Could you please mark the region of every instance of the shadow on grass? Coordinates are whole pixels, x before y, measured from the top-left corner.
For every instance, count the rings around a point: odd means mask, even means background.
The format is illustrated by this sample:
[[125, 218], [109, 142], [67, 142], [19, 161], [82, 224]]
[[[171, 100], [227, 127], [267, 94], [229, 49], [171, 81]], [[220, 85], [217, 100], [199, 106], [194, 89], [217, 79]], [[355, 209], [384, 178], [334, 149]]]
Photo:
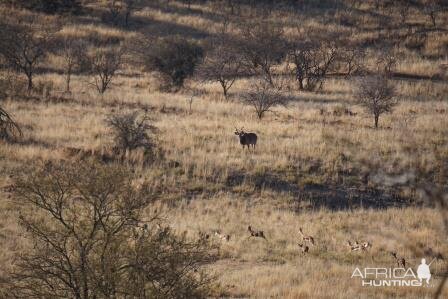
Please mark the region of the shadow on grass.
[[305, 203], [313, 209], [317, 209], [326, 208], [334, 211], [343, 210], [348, 210], [360, 208], [373, 209], [384, 209], [392, 207], [402, 207], [410, 205], [411, 201], [405, 198], [399, 196], [393, 192], [377, 188], [357, 187], [346, 184], [317, 184], [309, 183], [301, 186], [295, 182], [289, 181], [284, 178], [284, 174], [267, 173], [261, 174], [245, 174], [242, 172], [236, 172], [228, 176], [226, 186], [231, 188], [246, 184], [256, 191], [262, 190], [292, 195], [296, 204], [301, 207], [300, 203]]

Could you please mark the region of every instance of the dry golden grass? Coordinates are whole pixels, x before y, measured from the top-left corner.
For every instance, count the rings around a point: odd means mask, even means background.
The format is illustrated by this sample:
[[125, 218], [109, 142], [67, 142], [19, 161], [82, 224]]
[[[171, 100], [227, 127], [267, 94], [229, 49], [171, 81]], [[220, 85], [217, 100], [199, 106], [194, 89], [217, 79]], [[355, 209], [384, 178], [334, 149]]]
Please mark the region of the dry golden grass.
[[[111, 89], [101, 98], [82, 76], [73, 76], [72, 96], [63, 99], [64, 77], [55, 73], [39, 75], [37, 80], [54, 82], [53, 98], [40, 101], [9, 100], [1, 104], [24, 128], [23, 142], [13, 144], [0, 142], [0, 188], [11, 183], [9, 176], [25, 165], [49, 161], [57, 163], [65, 159], [74, 159], [67, 151], [70, 147], [96, 153], [110, 149], [111, 139], [103, 119], [114, 113], [147, 109], [159, 130], [158, 139], [166, 158], [149, 167], [142, 166], [137, 169], [159, 192], [159, 209], [173, 228], [195, 238], [199, 231], [218, 229], [231, 236], [230, 242], [222, 244], [219, 262], [210, 266], [222, 287], [221, 296], [268, 298], [383, 298], [396, 297], [417, 298], [430, 297], [436, 288], [362, 288], [359, 281], [350, 278], [355, 266], [394, 267], [394, 261], [386, 252], [395, 249], [415, 269], [426, 247], [448, 256], [448, 247], [438, 209], [392, 202], [392, 197], [378, 197], [383, 206], [395, 206], [382, 209], [373, 206], [369, 189], [377, 187], [372, 181], [362, 182], [369, 162], [376, 162], [388, 170], [401, 169], [422, 169], [428, 172], [434, 171], [434, 180], [447, 178], [437, 176], [442, 162], [434, 157], [435, 152], [447, 159], [448, 113], [448, 87], [445, 81], [395, 79], [400, 102], [393, 113], [381, 116], [379, 130], [373, 129], [373, 119], [358, 106], [353, 95], [353, 80], [335, 77], [327, 80], [321, 93], [290, 92], [296, 99], [285, 108], [276, 108], [261, 121], [257, 119], [251, 108], [241, 103], [239, 93], [248, 89], [253, 79], [239, 79], [231, 91], [231, 100], [225, 100], [218, 85], [188, 82], [188, 88], [173, 94], [159, 91], [154, 77], [130, 65], [117, 76]], [[158, 35], [182, 33], [197, 39], [218, 29], [220, 23], [212, 6], [192, 5], [193, 10], [203, 13], [187, 13], [184, 5], [173, 1], [171, 9], [147, 8], [135, 14], [139, 19], [138, 28], [131, 33], [99, 24], [96, 17], [82, 24], [66, 25], [61, 33], [83, 37], [95, 34], [103, 37], [130, 38], [149, 33]], [[1, 194], [0, 230], [2, 271], [6, 271], [14, 254], [20, 250], [23, 241], [17, 227], [17, 208], [8, 201], [6, 192]], [[448, 63], [445, 59], [432, 60], [404, 50], [396, 72], [430, 78], [439, 72], [439, 65]], [[366, 40], [375, 36], [377, 23], [371, 16], [362, 15], [365, 31], [326, 23], [317, 16], [303, 17], [305, 25], [312, 27], [352, 30], [354, 38]], [[233, 133], [236, 127], [242, 127], [260, 136], [256, 150], [250, 152], [242, 149]], [[446, 33], [436, 31], [428, 35], [424, 51], [433, 53], [440, 52], [447, 40]], [[297, 248], [299, 226], [316, 238], [316, 244], [306, 256]], [[348, 252], [346, 241], [356, 239], [368, 241], [374, 245], [368, 252]], [[446, 273], [447, 261], [436, 261], [431, 267], [435, 285]], [[295, 16], [284, 11], [274, 11], [269, 18], [293, 25]], [[247, 228], [249, 224], [264, 231], [268, 240], [248, 239]], [[405, 199], [411, 198], [412, 190], [386, 190]], [[408, 22], [427, 22], [421, 14], [414, 12]], [[352, 116], [336, 113], [346, 108], [357, 114]], [[167, 161], [177, 161], [180, 167], [167, 167]], [[188, 100], [193, 89], [195, 93], [190, 111]], [[367, 63], [373, 68], [375, 57], [369, 56]], [[54, 57], [48, 60], [58, 69], [58, 61]], [[284, 31], [293, 32], [295, 27], [290, 25]], [[334, 206], [334, 201], [339, 201], [341, 206]]]
[[[411, 298], [419, 298], [430, 295], [432, 289], [389, 289], [362, 288], [360, 282], [350, 278], [355, 267], [394, 267], [394, 261], [387, 252], [395, 250], [404, 256], [413, 269], [418, 265], [422, 248], [431, 248], [444, 252], [448, 249], [445, 240], [429, 237], [443, 234], [441, 219], [433, 209], [389, 209], [385, 211], [365, 210], [333, 212], [328, 210], [302, 213], [295, 213], [285, 208], [274, 198], [266, 194], [254, 199], [220, 195], [206, 200], [183, 201], [176, 209], [164, 209], [167, 219], [178, 232], [186, 231], [192, 235], [200, 231], [206, 232], [215, 229], [220, 229], [231, 237], [229, 242], [222, 242], [221, 252], [222, 260], [212, 267], [219, 275], [221, 284], [226, 287], [228, 296], [248, 296], [260, 298], [280, 297], [285, 298], [325, 298], [330, 296], [339, 298], [356, 297], [374, 297], [405, 296]], [[316, 246], [311, 246], [308, 254], [303, 255], [296, 244], [300, 242], [298, 231], [299, 226], [316, 239]], [[374, 246], [367, 252], [349, 252], [346, 244], [346, 240], [363, 240], [371, 242]], [[248, 238], [247, 225], [264, 230], [267, 240]], [[433, 264], [431, 269], [435, 275], [444, 271], [445, 262], [439, 261]]]

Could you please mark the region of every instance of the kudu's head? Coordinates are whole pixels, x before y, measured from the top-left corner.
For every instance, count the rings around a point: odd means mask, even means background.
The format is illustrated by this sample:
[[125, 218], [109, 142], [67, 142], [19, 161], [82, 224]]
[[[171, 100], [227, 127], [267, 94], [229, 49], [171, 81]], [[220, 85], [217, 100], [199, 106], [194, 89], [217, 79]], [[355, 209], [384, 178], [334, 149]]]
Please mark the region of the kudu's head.
[[245, 133], [242, 126], [241, 130], [238, 130], [238, 128], [235, 128], [235, 135], [237, 135], [241, 137], [244, 136]]

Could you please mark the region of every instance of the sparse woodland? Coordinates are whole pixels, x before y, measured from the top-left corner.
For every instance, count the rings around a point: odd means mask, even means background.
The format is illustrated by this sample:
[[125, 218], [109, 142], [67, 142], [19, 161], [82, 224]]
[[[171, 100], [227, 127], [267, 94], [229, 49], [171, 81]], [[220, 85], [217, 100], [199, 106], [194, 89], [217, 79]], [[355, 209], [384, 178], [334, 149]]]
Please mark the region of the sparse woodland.
[[[176, 1], [172, 0], [5, 0], [0, 5], [0, 298], [372, 298], [448, 298], [448, 121], [448, 5], [446, 1], [332, 0], [237, 1], [211, 0]], [[431, 287], [364, 287], [351, 275], [355, 267], [410, 267], [415, 271], [422, 257], [431, 262]]]

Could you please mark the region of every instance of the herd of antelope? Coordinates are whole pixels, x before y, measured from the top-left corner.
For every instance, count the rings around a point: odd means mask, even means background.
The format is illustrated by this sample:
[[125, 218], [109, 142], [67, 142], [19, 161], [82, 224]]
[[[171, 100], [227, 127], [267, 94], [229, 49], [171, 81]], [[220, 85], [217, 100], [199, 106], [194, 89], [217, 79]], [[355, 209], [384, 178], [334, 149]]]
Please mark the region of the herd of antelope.
[[[299, 226], [298, 233], [298, 241], [297, 245], [302, 254], [304, 255], [309, 253], [312, 247], [316, 246], [316, 239], [311, 235], [304, 233], [303, 229]], [[208, 240], [215, 236], [220, 242], [231, 242], [231, 235], [223, 233], [220, 229], [209, 232], [199, 231], [199, 238]], [[361, 252], [365, 252], [373, 246], [369, 241], [361, 242], [347, 240], [347, 245], [349, 252], [359, 251]], [[247, 239], [254, 238], [262, 239], [268, 243], [268, 240], [264, 232], [265, 231], [254, 229], [250, 224], [247, 228], [248, 234]], [[133, 230], [133, 237], [131, 242], [135, 243], [143, 237], [148, 230], [148, 225], [146, 224], [138, 230]], [[404, 257], [398, 256], [396, 252], [390, 251], [392, 252], [387, 252], [393, 257], [394, 263], [401, 268], [406, 268], [406, 261]], [[424, 253], [429, 256], [433, 256], [435, 260], [444, 260], [444, 257], [439, 253], [435, 252], [429, 247]], [[163, 227], [158, 224], [156, 228], [160, 231], [164, 229]]]
[[[298, 233], [298, 241], [297, 245], [302, 254], [306, 254], [310, 252], [311, 246], [315, 246], [316, 244], [315, 238], [311, 235], [304, 233], [303, 229], [299, 226]], [[209, 233], [205, 233], [201, 231], [198, 233], [201, 238], [209, 239], [214, 236], [219, 240], [223, 242], [230, 242], [231, 238], [231, 234], [225, 234], [220, 230], [214, 230]], [[371, 243], [367, 241], [362, 242], [354, 241], [347, 240], [347, 245], [349, 252], [359, 251], [364, 252], [368, 251], [368, 249], [372, 247]], [[248, 233], [247, 239], [254, 238], [264, 239], [262, 240], [268, 241], [265, 235], [264, 231], [254, 229], [250, 224], [247, 229]], [[400, 267], [405, 268], [406, 264], [406, 261], [404, 257], [398, 256], [396, 252], [389, 252], [397, 266]], [[437, 255], [437, 259], [444, 259], [440, 254]]]

